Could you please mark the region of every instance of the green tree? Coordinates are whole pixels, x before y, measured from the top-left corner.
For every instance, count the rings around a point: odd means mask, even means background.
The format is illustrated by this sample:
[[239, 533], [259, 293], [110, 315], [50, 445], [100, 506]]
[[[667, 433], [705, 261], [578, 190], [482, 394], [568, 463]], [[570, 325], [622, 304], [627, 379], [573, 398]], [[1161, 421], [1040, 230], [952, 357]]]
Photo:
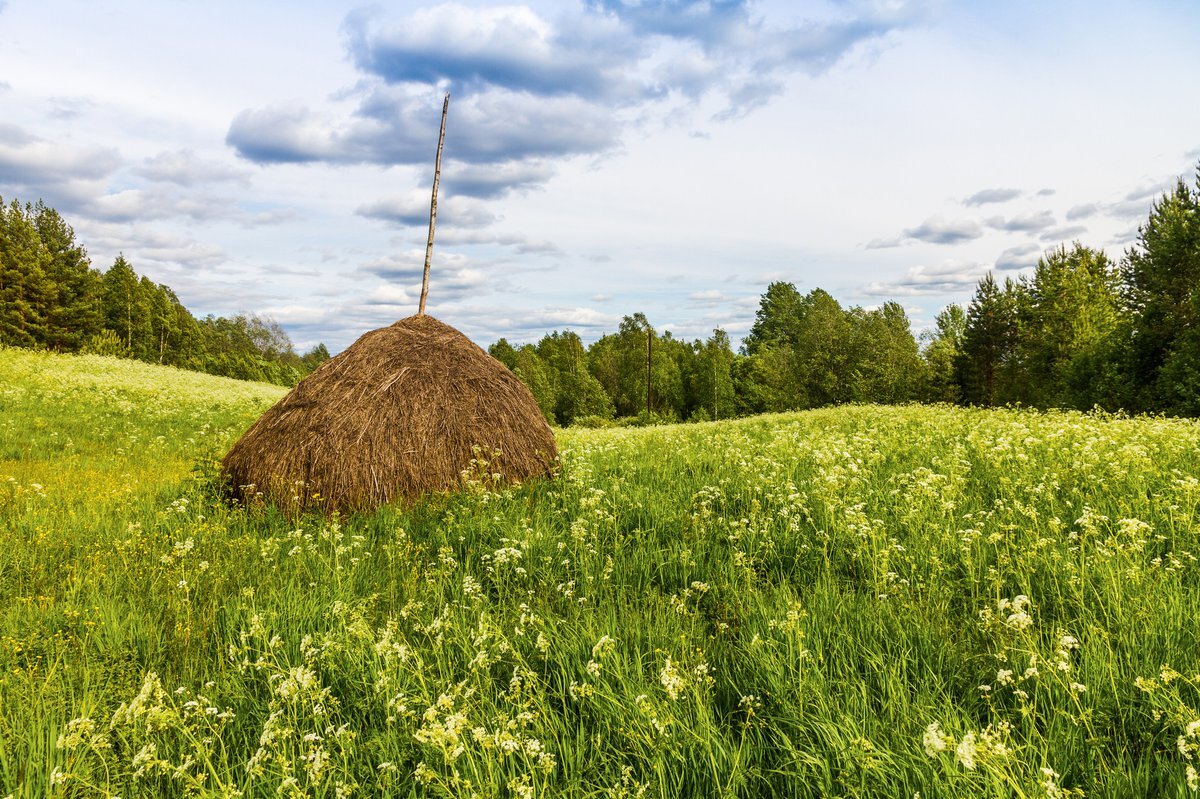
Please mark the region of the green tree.
[[918, 344], [912, 333], [908, 317], [902, 306], [889, 300], [880, 308], [852, 318], [856, 320], [854, 338], [857, 345], [853, 351], [853, 373], [857, 379], [852, 398], [860, 401], [880, 403], [900, 403], [916, 399], [925, 381], [925, 362], [921, 359]]
[[744, 342], [743, 349], [749, 355], [757, 354], [762, 347], [778, 347], [785, 344], [793, 344], [796, 336], [795, 326], [802, 313], [801, 307], [804, 300], [793, 284], [782, 282], [772, 282], [762, 296], [755, 320]]
[[852, 400], [856, 363], [851, 320], [838, 301], [822, 289], [814, 289], [801, 301], [793, 345], [793, 379], [800, 402], [795, 407], [817, 407]]
[[1195, 191], [1180, 179], [1174, 189], [1155, 202], [1145, 225], [1139, 227], [1138, 241], [1127, 253], [1121, 270], [1127, 301], [1132, 315], [1129, 359], [1130, 381], [1137, 391], [1137, 402], [1142, 409], [1194, 413], [1199, 410], [1196, 389], [1200, 374], [1200, 334], [1195, 331], [1200, 318], [1200, 193], [1200, 170], [1198, 166]]
[[589, 371], [587, 353], [579, 336], [571, 331], [556, 331], [542, 338], [535, 349], [547, 368], [547, 377], [553, 385], [554, 403], [553, 414], [560, 425], [569, 425], [579, 418], [590, 416], [611, 417], [614, 412], [612, 403], [599, 382]]
[[956, 403], [962, 400], [962, 393], [957, 370], [957, 363], [961, 353], [966, 329], [966, 314], [961, 305], [951, 304], [944, 309], [935, 318], [935, 328], [922, 336], [923, 342], [922, 356], [925, 363], [926, 382], [922, 397], [928, 401]]
[[138, 303], [138, 277], [122, 253], [104, 274], [101, 283], [101, 305], [104, 318], [104, 326], [118, 335], [128, 353], [133, 353], [134, 332]]
[[702, 344], [697, 341], [694, 375], [691, 388], [691, 412], [693, 416], [702, 410], [708, 419], [720, 419], [734, 416], [737, 410], [733, 370], [735, 358], [728, 335], [723, 329], [717, 328], [709, 339]]
[[40, 200], [33, 208], [33, 221], [43, 248], [45, 274], [49, 287], [48, 305], [45, 310], [45, 345], [53, 350], [76, 351], [88, 340], [103, 329], [103, 315], [101, 305], [100, 276], [91, 266], [86, 251], [76, 243], [74, 231], [56, 211], [47, 207]]
[[1032, 276], [1025, 281], [1024, 300], [1018, 308], [1017, 329], [1014, 360], [1020, 370], [1017, 382], [1025, 387], [1020, 397], [1024, 401], [1041, 407], [1066, 406], [1088, 409], [1111, 394], [1112, 370], [1107, 368], [1113, 338], [1121, 327], [1122, 315], [1119, 272], [1104, 253], [1083, 246], [1076, 241], [1069, 250], [1063, 245], [1041, 257]]
[[757, 353], [737, 358], [734, 363], [733, 375], [737, 413], [743, 415], [784, 411], [807, 406], [807, 397], [800, 395], [793, 377], [793, 359], [790, 345], [772, 347], [759, 347]]
[[501, 338], [500, 340], [489, 347], [488, 351], [491, 356], [506, 366], [510, 371], [515, 369], [516, 361], [516, 351], [505, 338]]
[[515, 350], [515, 368], [512, 370], [517, 377], [523, 381], [530, 390], [543, 414], [549, 422], [556, 422], [555, 410], [557, 402], [557, 397], [554, 383], [544, 362], [533, 345], [527, 344]]
[[6, 207], [0, 199], [0, 343], [30, 348], [43, 345], [47, 342], [46, 315], [55, 293], [46, 272], [46, 256], [32, 216], [32, 209], [14, 200]]
[[1002, 290], [990, 272], [980, 282], [973, 298], [968, 307], [959, 364], [964, 401], [974, 404], [991, 405], [996, 403], [1000, 397], [1004, 372], [1012, 357], [1016, 330], [1016, 311], [1013, 285], [1008, 281]]
[[310, 373], [325, 362], [331, 359], [329, 351], [324, 343], [318, 343], [305, 353], [301, 357], [306, 370]]

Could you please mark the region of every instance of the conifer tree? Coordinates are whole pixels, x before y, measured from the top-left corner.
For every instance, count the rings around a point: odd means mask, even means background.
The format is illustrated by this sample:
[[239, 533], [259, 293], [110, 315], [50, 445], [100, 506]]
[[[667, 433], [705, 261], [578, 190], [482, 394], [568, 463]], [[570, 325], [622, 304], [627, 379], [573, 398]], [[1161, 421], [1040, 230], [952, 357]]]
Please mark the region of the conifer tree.
[[46, 279], [49, 285], [48, 304], [45, 310], [45, 345], [51, 349], [71, 352], [78, 351], [86, 341], [101, 331], [103, 324], [99, 274], [92, 269], [86, 252], [83, 247], [76, 243], [74, 231], [57, 212], [39, 201], [33, 208], [33, 221], [43, 248]]

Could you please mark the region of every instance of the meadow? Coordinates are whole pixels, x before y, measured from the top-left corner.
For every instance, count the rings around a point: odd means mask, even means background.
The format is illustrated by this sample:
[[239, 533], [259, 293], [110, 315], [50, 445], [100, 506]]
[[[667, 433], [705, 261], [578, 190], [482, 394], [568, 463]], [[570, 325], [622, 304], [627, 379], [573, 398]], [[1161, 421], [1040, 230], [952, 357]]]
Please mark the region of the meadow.
[[282, 389], [95, 356], [67, 357], [0, 349], [0, 797], [344, 797], [350, 796], [543, 797], [1188, 797], [1200, 788], [1200, 424], [1184, 420], [930, 406], [855, 406], [694, 425], [558, 432], [563, 459], [558, 477], [514, 488], [493, 483], [486, 452], [463, 477], [463, 492], [362, 516], [289, 518], [270, 506], [230, 507], [215, 486], [218, 457]]

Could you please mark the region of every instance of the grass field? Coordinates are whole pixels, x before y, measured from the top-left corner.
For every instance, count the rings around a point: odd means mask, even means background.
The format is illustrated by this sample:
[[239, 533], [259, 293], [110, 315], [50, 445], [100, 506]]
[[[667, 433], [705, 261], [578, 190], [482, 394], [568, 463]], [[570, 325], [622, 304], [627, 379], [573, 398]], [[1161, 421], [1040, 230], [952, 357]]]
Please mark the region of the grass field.
[[1200, 425], [1187, 421], [928, 407], [853, 407], [691, 426], [561, 432], [562, 475], [516, 489], [489, 486], [486, 463], [464, 479], [464, 493], [361, 517], [288, 519], [270, 508], [230, 509], [213, 491], [216, 458], [282, 390], [99, 357], [68, 358], [0, 349], [0, 797], [279, 796], [557, 796], [1196, 797], [1200, 733]]

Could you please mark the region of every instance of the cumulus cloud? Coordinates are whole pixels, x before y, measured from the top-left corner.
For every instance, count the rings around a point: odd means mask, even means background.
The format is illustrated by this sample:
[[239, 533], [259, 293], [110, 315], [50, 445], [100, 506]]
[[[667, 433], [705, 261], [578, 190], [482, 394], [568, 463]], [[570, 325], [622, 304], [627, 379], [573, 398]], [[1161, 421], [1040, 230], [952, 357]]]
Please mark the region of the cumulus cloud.
[[969, 206], [978, 206], [987, 204], [1000, 203], [1006, 202], [1020, 196], [1021, 192], [1019, 189], [1007, 188], [992, 188], [979, 191], [963, 200], [963, 204]]
[[[783, 27], [767, 27], [748, 2], [680, 0], [635, 3], [594, 0], [550, 18], [523, 6], [469, 7], [447, 2], [391, 21], [374, 12], [355, 12], [342, 25], [347, 52], [364, 79], [343, 95], [356, 103], [348, 115], [337, 116], [286, 103], [241, 112], [232, 122], [226, 140], [245, 158], [262, 163], [327, 161], [337, 163], [426, 164], [433, 153], [436, 122], [432, 114], [443, 91], [452, 93], [453, 153], [464, 164], [497, 164], [599, 154], [615, 148], [628, 118], [620, 113], [672, 95], [693, 99], [713, 94], [723, 98], [727, 113], [738, 114], [780, 92], [783, 77], [792, 72], [821, 73], [858, 46], [923, 20], [924, 2], [839, 2], [832, 17]], [[483, 197], [546, 180], [551, 172], [544, 165], [533, 171], [511, 167], [477, 183], [464, 176], [461, 192]]]
[[947, 220], [940, 216], [936, 216], [928, 219], [920, 225], [903, 231], [903, 237], [936, 244], [957, 244], [979, 238], [984, 234], [978, 222], [969, 219]]
[[[499, 198], [511, 192], [542, 185], [554, 175], [555, 170], [552, 165], [543, 161], [510, 161], [497, 164], [473, 164], [453, 162], [444, 167], [441, 176], [441, 184], [448, 195], [458, 195], [486, 199]], [[427, 175], [427, 182], [432, 182], [432, 170]]]
[[518, 254], [561, 255], [564, 253], [559, 246], [549, 241], [537, 241], [521, 234], [496, 232], [489, 230], [450, 230], [443, 232], [439, 230], [437, 234], [437, 242], [447, 245], [492, 245], [510, 247]]
[[3, 124], [0, 128], [0, 174], [6, 184], [22, 186], [58, 185], [73, 181], [103, 179], [121, 167], [123, 160], [114, 148], [66, 145], [41, 139], [16, 126]]
[[1044, 242], [1060, 242], [1072, 240], [1077, 238], [1088, 231], [1087, 227], [1080, 225], [1072, 225], [1048, 229], [1041, 234], [1040, 240]]
[[[372, 260], [361, 265], [357, 271], [360, 276], [383, 281], [360, 302], [366, 306], [385, 306], [400, 311], [415, 312], [419, 299], [424, 267], [424, 248], [407, 251], [396, 255]], [[510, 282], [505, 275], [499, 274], [495, 264], [481, 264], [461, 254], [442, 252], [436, 254], [431, 268], [430, 285], [431, 302], [435, 296], [438, 303], [451, 303], [510, 287]]]
[[979, 263], [967, 263], [948, 261], [942, 265], [933, 267], [921, 265], [910, 268], [904, 276], [893, 281], [879, 281], [869, 284], [862, 292], [867, 296], [886, 297], [956, 294], [974, 290], [978, 282], [989, 270], [987, 266]]
[[693, 292], [686, 298], [691, 302], [703, 306], [711, 307], [717, 305], [731, 302], [734, 298], [725, 293], [714, 289]]
[[151, 181], [170, 183], [187, 186], [213, 182], [234, 182], [245, 185], [249, 180], [249, 175], [244, 170], [214, 161], [202, 159], [190, 150], [184, 149], [173, 151], [165, 151], [146, 159], [133, 172]]
[[[384, 199], [362, 205], [355, 210], [358, 215], [389, 222], [402, 226], [427, 227], [429, 222], [430, 196], [416, 190], [403, 197]], [[449, 197], [438, 201], [438, 224], [449, 230], [483, 228], [498, 220], [481, 202], [468, 197]]]
[[[244, 158], [261, 163], [304, 163], [318, 162], [426, 165], [436, 151], [438, 114], [431, 110], [440, 105], [436, 91], [414, 94], [409, 88], [380, 85], [371, 89], [352, 116], [345, 120], [298, 105], [283, 105], [244, 111], [234, 118], [226, 139]], [[543, 98], [506, 90], [497, 90], [457, 99], [452, 105], [453, 126], [446, 136], [456, 158], [467, 163], [496, 164], [517, 160], [565, 157], [599, 153], [614, 147], [618, 138], [618, 122], [607, 109], [574, 97]]]
[[127, 222], [159, 220], [175, 217], [184, 217], [198, 221], [231, 217], [235, 211], [232, 199], [190, 193], [173, 188], [166, 189], [155, 187], [146, 189], [124, 189], [80, 198], [73, 203], [68, 204], [68, 208], [94, 219], [118, 222]]
[[1043, 210], [1030, 212], [1007, 218], [1001, 217], [993, 217], [985, 220], [989, 227], [1010, 232], [1021, 232], [1034, 233], [1045, 229], [1054, 225], [1056, 221], [1052, 212]]
[[[100, 258], [96, 264], [106, 266], [119, 253], [123, 253], [139, 272], [148, 265], [155, 271], [204, 272], [206, 277], [211, 277], [211, 270], [227, 262], [227, 253], [218, 245], [197, 240], [182, 234], [160, 230], [145, 226], [132, 227], [122, 222], [90, 222], [88, 226], [88, 250]], [[185, 287], [190, 288], [190, 284], [183, 283], [176, 285], [173, 277], [172, 288], [179, 289]]]
[[593, 17], [594, 25], [569, 28], [557, 25], [522, 6], [470, 8], [448, 3], [418, 10], [399, 24], [388, 25], [372, 14], [352, 14], [345, 22], [344, 31], [352, 60], [363, 72], [381, 77], [389, 83], [447, 84], [453, 93], [468, 93], [489, 85], [540, 96], [572, 95], [609, 100], [635, 101], [653, 90], [630, 74], [626, 65], [640, 54], [637, 40], [623, 35], [620, 25], [602, 16]]
[[1104, 206], [1104, 211], [1110, 216], [1120, 219], [1141, 219], [1148, 215], [1153, 203], [1164, 194], [1174, 190], [1179, 179], [1177, 176], [1147, 183], [1130, 191], [1119, 201]]
[[994, 265], [997, 270], [1013, 271], [1035, 266], [1040, 258], [1041, 254], [1041, 249], [1039, 245], [1031, 243], [1008, 248], [1002, 252]]
[[1073, 206], [1067, 211], [1065, 216], [1068, 221], [1073, 221], [1092, 217], [1100, 211], [1100, 206], [1096, 203], [1088, 203]]
[[49, 107], [49, 116], [56, 119], [69, 121], [78, 119], [95, 107], [95, 102], [89, 98], [79, 97], [53, 97], [48, 99]]

